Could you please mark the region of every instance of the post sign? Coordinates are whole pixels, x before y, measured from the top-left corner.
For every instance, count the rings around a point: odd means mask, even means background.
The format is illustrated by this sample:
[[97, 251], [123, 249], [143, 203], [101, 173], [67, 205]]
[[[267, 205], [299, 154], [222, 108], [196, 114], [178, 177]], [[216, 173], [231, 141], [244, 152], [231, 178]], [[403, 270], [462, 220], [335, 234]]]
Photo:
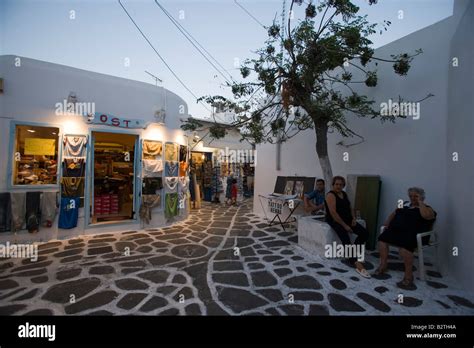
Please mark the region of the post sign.
[[86, 116], [86, 122], [90, 124], [96, 124], [110, 126], [120, 128], [132, 129], [135, 128], [146, 128], [147, 124], [145, 120], [137, 119], [128, 119], [117, 117], [113, 115], [104, 113], [95, 112], [93, 115]]

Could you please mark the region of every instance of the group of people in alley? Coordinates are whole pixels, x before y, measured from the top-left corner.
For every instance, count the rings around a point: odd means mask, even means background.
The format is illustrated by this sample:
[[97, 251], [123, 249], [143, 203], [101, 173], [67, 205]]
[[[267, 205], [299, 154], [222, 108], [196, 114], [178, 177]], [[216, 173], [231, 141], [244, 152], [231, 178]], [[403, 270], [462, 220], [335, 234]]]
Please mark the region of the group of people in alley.
[[[405, 273], [403, 279], [398, 283], [399, 287], [408, 289], [413, 288], [414, 282], [413, 270], [414, 252], [417, 247], [417, 234], [430, 231], [436, 218], [436, 213], [429, 205], [425, 204], [425, 191], [418, 187], [410, 187], [408, 191], [408, 201], [404, 202], [403, 207], [394, 210], [385, 221], [382, 227], [383, 231], [378, 238], [378, 247], [380, 255], [380, 263], [374, 274], [381, 275], [388, 271], [388, 262], [389, 246], [399, 247], [399, 253], [403, 260]], [[315, 214], [324, 211], [326, 221], [333, 229], [344, 246], [353, 244], [360, 245], [365, 245], [369, 236], [367, 229], [357, 222], [356, 215], [347, 194], [344, 190], [346, 183], [345, 178], [341, 176], [335, 176], [332, 180], [331, 190], [326, 193], [325, 180], [318, 179], [314, 191], [304, 194], [304, 205], [307, 212]], [[372, 277], [365, 268], [363, 263], [354, 256], [347, 259], [360, 275], [366, 278]], [[429, 236], [423, 238], [423, 244], [429, 243]], [[350, 234], [356, 235], [355, 242], [351, 241]]]

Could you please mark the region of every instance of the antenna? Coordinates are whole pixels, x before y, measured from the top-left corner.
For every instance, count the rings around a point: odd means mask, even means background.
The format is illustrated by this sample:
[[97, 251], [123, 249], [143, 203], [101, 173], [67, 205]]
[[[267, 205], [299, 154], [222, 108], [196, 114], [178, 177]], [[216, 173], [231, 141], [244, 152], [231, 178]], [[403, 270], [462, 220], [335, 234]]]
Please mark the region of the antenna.
[[149, 72], [145, 70], [145, 74], [146, 73], [152, 77], [154, 80], [155, 78], [156, 87], [158, 84], [158, 82], [162, 83], [163, 81], [159, 78]]

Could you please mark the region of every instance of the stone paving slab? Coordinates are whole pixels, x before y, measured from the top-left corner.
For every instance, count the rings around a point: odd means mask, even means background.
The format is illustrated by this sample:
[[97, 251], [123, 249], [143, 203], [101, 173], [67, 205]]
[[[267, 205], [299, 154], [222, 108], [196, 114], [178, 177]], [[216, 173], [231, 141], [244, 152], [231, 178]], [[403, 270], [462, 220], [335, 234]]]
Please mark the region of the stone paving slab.
[[[0, 259], [0, 315], [328, 315], [474, 315], [474, 294], [456, 289], [453, 283], [436, 272], [428, 261], [427, 266], [429, 278], [428, 282], [416, 281], [416, 290], [400, 290], [396, 284], [402, 277], [403, 266], [396, 253], [390, 255], [389, 273], [382, 277], [362, 278], [343, 260], [325, 259], [309, 254], [298, 246], [296, 233], [273, 226], [269, 228], [265, 221], [252, 213], [252, 202], [248, 200], [238, 207], [206, 204], [186, 220], [166, 227], [82, 237], [63, 241], [53, 241], [39, 245], [40, 256], [37, 262], [18, 259]], [[366, 256], [366, 268], [373, 271], [378, 263], [378, 254], [373, 252]]]

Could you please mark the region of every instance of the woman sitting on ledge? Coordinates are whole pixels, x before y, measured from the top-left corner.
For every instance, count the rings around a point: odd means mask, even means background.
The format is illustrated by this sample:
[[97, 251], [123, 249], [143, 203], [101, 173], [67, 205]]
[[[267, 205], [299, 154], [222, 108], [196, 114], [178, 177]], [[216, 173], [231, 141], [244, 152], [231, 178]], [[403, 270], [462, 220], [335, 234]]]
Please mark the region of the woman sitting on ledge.
[[[429, 206], [424, 203], [425, 196], [425, 192], [422, 188], [413, 187], [408, 189], [408, 195], [411, 202], [405, 202], [403, 208], [396, 209], [388, 218], [383, 226], [383, 231], [379, 238], [380, 265], [376, 272], [377, 276], [387, 272], [387, 262], [389, 249], [389, 245], [393, 245], [399, 247], [400, 256], [403, 258], [405, 271], [404, 279], [396, 285], [404, 289], [414, 289], [413, 278], [413, 253], [417, 246], [417, 234], [431, 230], [436, 217], [436, 212]], [[423, 244], [429, 243], [429, 236], [423, 238]]]
[[[346, 183], [344, 178], [340, 176], [334, 176], [332, 183], [332, 190], [327, 193], [325, 202], [326, 208], [326, 221], [335, 231], [344, 246], [352, 244], [348, 233], [353, 233], [357, 235], [357, 237], [354, 243], [360, 245], [364, 245], [368, 238], [368, 231], [356, 221], [351, 209], [351, 205], [346, 193], [343, 189]], [[362, 263], [358, 261], [356, 256], [355, 258], [353, 254], [349, 259], [350, 264], [355, 266], [358, 273], [365, 278], [370, 278], [370, 276]]]

